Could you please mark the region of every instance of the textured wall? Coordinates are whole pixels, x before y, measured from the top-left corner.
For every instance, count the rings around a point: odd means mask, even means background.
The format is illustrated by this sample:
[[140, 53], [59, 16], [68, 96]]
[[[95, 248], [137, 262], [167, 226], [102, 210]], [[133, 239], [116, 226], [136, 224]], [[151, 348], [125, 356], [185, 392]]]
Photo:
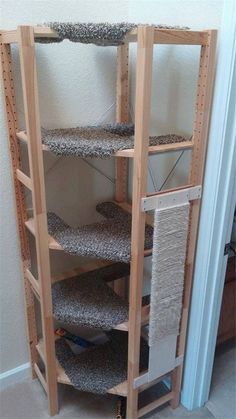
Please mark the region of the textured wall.
[[[99, 48], [92, 46], [78, 45], [66, 42], [56, 45], [37, 45], [38, 71], [41, 117], [42, 125], [46, 127], [73, 126], [80, 124], [112, 121], [114, 117], [115, 85], [115, 48]], [[46, 21], [58, 20], [65, 21], [129, 21], [186, 25], [196, 28], [219, 27], [222, 1], [177, 1], [79, 0], [36, 0], [1, 0], [0, 5], [2, 28], [13, 28], [20, 24], [34, 24]], [[14, 208], [7, 141], [3, 110], [1, 104], [1, 175], [0, 179], [1, 195], [1, 277], [0, 286], [1, 328], [1, 373], [28, 361], [26, 342], [22, 285], [20, 278], [19, 252], [14, 215]], [[192, 47], [161, 47], [155, 47], [154, 61], [155, 71], [153, 89], [153, 102], [151, 122], [152, 133], [164, 133], [168, 131], [191, 134], [192, 110], [190, 106], [194, 93], [194, 83], [197, 74], [196, 65], [198, 54]], [[49, 209], [53, 209], [67, 221], [73, 224], [81, 223], [97, 218], [94, 208], [95, 202], [112, 197], [114, 187], [111, 181], [95, 171], [84, 162], [70, 158], [64, 159], [46, 156], [45, 167], [47, 182], [47, 201]], [[159, 188], [179, 154], [173, 154], [164, 158], [151, 158], [151, 164], [155, 186]], [[19, 63], [17, 50], [13, 48], [17, 97], [17, 106], [20, 116], [20, 125], [24, 127], [23, 112], [19, 79]], [[52, 257], [54, 271], [78, 264], [78, 259], [53, 252]], [[110, 178], [114, 178], [113, 161], [92, 162]], [[188, 160], [186, 153], [177, 169], [178, 181], [184, 180]], [[135, 47], [132, 46], [132, 71], [134, 71], [135, 55]], [[134, 98], [134, 78], [130, 89]], [[149, 189], [153, 191], [153, 182], [149, 180]], [[27, 202], [29, 209], [31, 205], [28, 194]], [[173, 185], [173, 180], [169, 179], [169, 185]]]

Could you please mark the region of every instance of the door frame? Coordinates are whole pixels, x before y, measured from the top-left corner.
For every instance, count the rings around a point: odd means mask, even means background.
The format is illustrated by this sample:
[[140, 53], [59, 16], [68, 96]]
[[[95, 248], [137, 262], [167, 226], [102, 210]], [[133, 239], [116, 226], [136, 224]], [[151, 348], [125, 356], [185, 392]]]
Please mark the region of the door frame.
[[206, 166], [196, 259], [186, 353], [181, 401], [184, 406], [190, 410], [203, 406], [209, 396], [220, 311], [223, 292], [227, 258], [224, 254], [224, 246], [230, 239], [230, 232], [232, 228], [234, 208], [236, 201], [236, 96], [232, 89], [236, 84], [236, 2], [229, 0], [225, 0], [223, 8], [223, 14], [221, 28], [218, 36], [217, 67], [214, 92], [214, 97], [209, 135], [209, 143]]

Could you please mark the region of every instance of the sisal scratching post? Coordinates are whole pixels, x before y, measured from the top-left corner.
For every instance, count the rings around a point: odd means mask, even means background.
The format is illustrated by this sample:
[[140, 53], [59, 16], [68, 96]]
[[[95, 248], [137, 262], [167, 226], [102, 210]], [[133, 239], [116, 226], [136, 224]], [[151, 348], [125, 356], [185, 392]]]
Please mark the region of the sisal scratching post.
[[155, 211], [153, 246], [151, 292], [150, 318], [149, 329], [149, 345], [151, 346], [168, 335], [178, 335], [181, 314], [185, 264], [187, 239], [189, 220], [189, 203], [183, 205], [165, 209], [159, 209]]
[[148, 332], [149, 354], [149, 361], [148, 372], [142, 376], [139, 376], [135, 381], [136, 388], [143, 384], [150, 382], [170, 372], [178, 365], [182, 362], [182, 358], [176, 358], [177, 337], [179, 333], [180, 320], [181, 316], [185, 265], [189, 220], [189, 203], [185, 203], [180, 205], [155, 210], [153, 245], [152, 270], [151, 287], [149, 324]]

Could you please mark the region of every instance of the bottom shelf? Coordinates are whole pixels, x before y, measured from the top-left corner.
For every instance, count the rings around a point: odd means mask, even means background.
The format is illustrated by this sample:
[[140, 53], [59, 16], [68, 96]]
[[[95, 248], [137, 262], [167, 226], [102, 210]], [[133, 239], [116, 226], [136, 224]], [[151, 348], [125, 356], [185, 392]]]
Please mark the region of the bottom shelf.
[[[127, 397], [127, 380], [111, 388], [106, 392], [110, 394], [119, 395], [125, 397]], [[69, 378], [65, 372], [65, 371], [57, 360], [57, 380], [59, 383], [73, 386], [73, 385]]]
[[[56, 339], [56, 351], [57, 357], [56, 361], [57, 377], [57, 381], [60, 383], [73, 386], [79, 390], [103, 394], [108, 393], [127, 397], [127, 383], [126, 379], [127, 373], [127, 334], [117, 331], [111, 331], [109, 335], [110, 340], [103, 344], [92, 347], [76, 355], [72, 352], [70, 346], [66, 343], [64, 339]], [[146, 370], [148, 363], [148, 346], [142, 339], [141, 350], [141, 370]], [[44, 349], [43, 340], [40, 340], [36, 348], [42, 360], [45, 362]], [[108, 383], [111, 383], [110, 388]]]

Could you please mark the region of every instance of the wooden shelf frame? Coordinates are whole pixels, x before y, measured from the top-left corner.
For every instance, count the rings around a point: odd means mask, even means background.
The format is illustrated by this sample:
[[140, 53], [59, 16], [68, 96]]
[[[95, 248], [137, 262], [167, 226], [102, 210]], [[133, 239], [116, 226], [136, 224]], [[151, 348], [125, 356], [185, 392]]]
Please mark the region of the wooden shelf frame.
[[[153, 27], [154, 33], [153, 44], [167, 44], [190, 45], [207, 45], [208, 41], [208, 30], [195, 31], [191, 30], [179, 29], [161, 29]], [[58, 38], [57, 32], [49, 27], [43, 26], [32, 26], [34, 38], [37, 41], [38, 38]], [[1, 30], [2, 38], [2, 43], [6, 44], [15, 43], [19, 42], [19, 36], [18, 29], [14, 30]], [[138, 28], [135, 28], [127, 34], [124, 41], [126, 45], [131, 42], [137, 42], [138, 34]], [[145, 25], [141, 25], [143, 26], [138, 27], [145, 27]]]
[[[57, 37], [55, 31], [45, 27], [21, 26], [14, 30], [0, 32], [1, 40], [1, 64], [7, 118], [9, 142], [16, 199], [16, 209], [21, 247], [25, 291], [26, 311], [28, 322], [28, 339], [31, 357], [32, 375], [39, 378], [48, 396], [50, 415], [58, 413], [57, 382], [69, 384], [68, 378], [58, 365], [55, 355], [52, 305], [49, 249], [60, 250], [57, 242], [48, 236], [47, 226], [43, 162], [43, 152], [47, 148], [42, 145], [38, 104], [37, 77], [35, 55], [35, 40], [40, 37]], [[129, 334], [128, 357], [128, 380], [115, 388], [111, 389], [111, 393], [127, 396], [127, 419], [135, 419], [168, 402], [175, 408], [179, 403], [182, 373], [182, 366], [178, 366], [171, 373], [172, 389], [167, 395], [138, 410], [138, 397], [140, 389], [134, 389], [134, 379], [139, 376], [139, 353], [142, 318], [142, 308], [141, 304], [143, 273], [145, 214], [141, 211], [141, 200], [146, 197], [147, 165], [148, 153], [172, 151], [175, 145], [148, 147], [151, 92], [152, 58], [154, 44], [200, 45], [201, 52], [195, 111], [195, 118], [192, 144], [177, 144], [178, 149], [183, 146], [192, 150], [191, 168], [188, 182], [192, 186], [202, 185], [203, 181], [214, 72], [214, 59], [216, 43], [216, 30], [195, 31], [185, 30], [161, 29], [146, 25], [142, 25], [127, 35], [124, 45], [117, 47], [117, 109], [116, 118], [117, 122], [127, 122], [129, 118], [128, 106], [129, 100], [129, 79], [128, 68], [129, 42], [137, 42], [137, 57], [136, 70], [137, 74], [135, 116], [135, 144], [133, 150], [123, 150], [115, 154], [116, 160], [116, 185], [115, 200], [121, 205], [127, 205], [127, 158], [133, 158], [133, 195], [132, 200], [131, 267], [129, 301], [130, 310], [128, 324], [121, 326]], [[178, 357], [184, 355], [196, 244], [200, 207], [200, 199], [191, 202], [191, 210], [182, 315], [177, 354]], [[27, 135], [18, 130], [11, 62], [11, 43], [17, 43], [19, 47]], [[34, 278], [30, 270], [30, 255], [26, 227], [35, 235], [37, 256], [38, 280]], [[30, 177], [26, 176], [22, 170], [20, 158], [20, 144], [18, 139], [26, 141], [29, 153]], [[43, 336], [43, 344], [38, 343], [35, 314], [34, 293], [40, 301]], [[22, 189], [23, 184], [32, 192], [34, 221], [27, 220], [24, 196]], [[38, 366], [39, 355], [44, 361], [46, 374], [44, 378]], [[123, 285], [117, 281], [116, 292], [122, 295], [124, 291]]]

